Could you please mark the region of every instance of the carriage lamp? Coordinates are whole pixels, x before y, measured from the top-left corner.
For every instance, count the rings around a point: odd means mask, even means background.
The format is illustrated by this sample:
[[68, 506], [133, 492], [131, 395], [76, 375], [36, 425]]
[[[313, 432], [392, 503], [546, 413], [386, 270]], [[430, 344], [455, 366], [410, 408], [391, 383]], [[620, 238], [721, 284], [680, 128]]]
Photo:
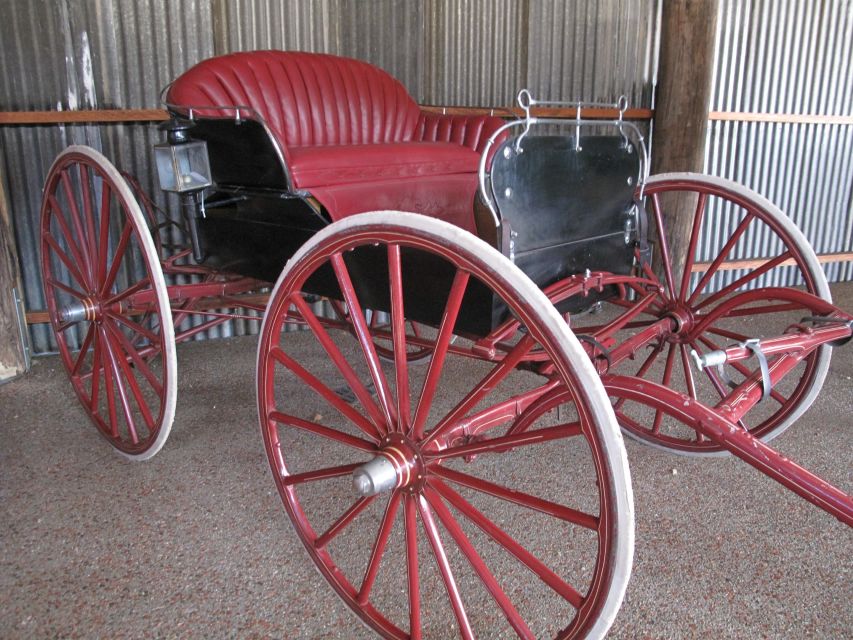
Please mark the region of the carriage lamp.
[[153, 146], [161, 190], [177, 193], [181, 198], [183, 216], [188, 226], [193, 252], [193, 256], [196, 262], [202, 262], [205, 256], [198, 234], [198, 218], [204, 217], [204, 202], [201, 196], [201, 191], [212, 184], [211, 174], [206, 143], [189, 138], [189, 130], [195, 125], [191, 121], [179, 118], [173, 118], [161, 127], [167, 132], [167, 142]]
[[205, 141], [194, 141], [189, 138], [189, 131], [193, 123], [184, 119], [173, 118], [163, 127], [167, 133], [167, 143], [154, 145], [155, 157], [161, 189], [168, 192], [183, 193], [202, 190], [212, 184], [207, 148]]

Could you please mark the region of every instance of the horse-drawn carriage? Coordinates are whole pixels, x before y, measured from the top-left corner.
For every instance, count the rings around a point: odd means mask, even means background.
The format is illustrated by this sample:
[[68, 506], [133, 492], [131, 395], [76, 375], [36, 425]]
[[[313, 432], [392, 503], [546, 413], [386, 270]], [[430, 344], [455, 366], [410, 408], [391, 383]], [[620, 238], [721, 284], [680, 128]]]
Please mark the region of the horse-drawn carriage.
[[[265, 449], [286, 511], [321, 575], [368, 626], [385, 637], [448, 636], [601, 637], [614, 621], [630, 574], [634, 532], [631, 482], [621, 432], [677, 455], [736, 455], [846, 523], [853, 524], [853, 500], [766, 446], [812, 404], [826, 375], [832, 347], [850, 339], [853, 317], [832, 305], [825, 277], [809, 244], [783, 213], [761, 196], [726, 180], [689, 173], [648, 177], [646, 147], [636, 127], [619, 116], [609, 121], [547, 120], [531, 115], [537, 101], [521, 92], [522, 120], [423, 112], [396, 80], [367, 63], [325, 55], [285, 52], [248, 52], [206, 60], [176, 79], [164, 96], [171, 112], [167, 143], [156, 148], [162, 188], [181, 194], [181, 216], [165, 216], [135, 182], [93, 149], [72, 146], [57, 157], [46, 182], [42, 215], [42, 263], [47, 304], [63, 361], [82, 405], [102, 436], [127, 458], [148, 459], [164, 445], [175, 414], [176, 344], [233, 319], [262, 322], [257, 360], [257, 402]], [[690, 229], [687, 243], [673, 245], [665, 225], [675, 219]], [[729, 229], [728, 240], [716, 247], [708, 230]], [[762, 247], [763, 259], [746, 263]]]

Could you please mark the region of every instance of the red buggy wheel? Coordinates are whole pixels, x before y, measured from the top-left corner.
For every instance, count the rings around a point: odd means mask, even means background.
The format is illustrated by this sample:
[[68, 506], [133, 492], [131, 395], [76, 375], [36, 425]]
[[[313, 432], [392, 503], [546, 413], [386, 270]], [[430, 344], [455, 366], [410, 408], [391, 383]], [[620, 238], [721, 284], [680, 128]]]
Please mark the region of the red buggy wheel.
[[[601, 637], [613, 622], [628, 580], [633, 544], [632, 498], [624, 447], [604, 391], [581, 347], [539, 289], [505, 258], [476, 237], [446, 223], [414, 214], [382, 212], [351, 217], [320, 232], [289, 261], [273, 292], [262, 329], [258, 358], [258, 400], [261, 428], [271, 469], [287, 512], [314, 563], [339, 596], [366, 623], [383, 637], [495, 637], [501, 633], [523, 637]], [[425, 254], [448, 268], [449, 281], [431, 360], [427, 366], [408, 366], [406, 343], [406, 263], [415, 253], [420, 261]], [[502, 299], [523, 327], [502, 357], [486, 361], [460, 355], [461, 347], [448, 348], [465, 292], [477, 282]], [[381, 285], [389, 294], [394, 362], [380, 360], [352, 275], [352, 260], [364, 248], [388, 264]], [[343, 294], [352, 328], [317, 317], [306, 299], [305, 282], [319, 273], [333, 274]], [[539, 375], [515, 367], [531, 352], [548, 355]], [[333, 389], [347, 385], [358, 400], [348, 405]], [[291, 319], [309, 327], [307, 332], [282, 331]]]
[[155, 249], [142, 213], [123, 177], [103, 155], [86, 146], [72, 146], [61, 153], [51, 168], [45, 184], [41, 216], [41, 245], [43, 280], [48, 314], [57, 339], [60, 356], [81, 404], [100, 433], [125, 457], [142, 460], [153, 456], [166, 441], [174, 416], [176, 393], [176, 370], [174, 332], [164, 279]]
[[[798, 326], [804, 317], [825, 314], [825, 305], [796, 301], [785, 293], [790, 288], [804, 290], [824, 300], [831, 301], [828, 284], [812, 248], [792, 222], [773, 204], [745, 187], [721, 178], [685, 173], [654, 176], [647, 181], [644, 194], [652, 231], [649, 237], [657, 255], [656, 268], [646, 267], [643, 274], [657, 283], [660, 292], [639, 317], [648, 324], [663, 317], [672, 317], [675, 328], [611, 373], [641, 377], [677, 390], [713, 408], [730, 391], [727, 381], [711, 366], [700, 372], [692, 363], [691, 350], [701, 354], [754, 338], [777, 337]], [[740, 421], [740, 426], [767, 442], [790, 426], [814, 402], [829, 367], [830, 348], [825, 345], [803, 360], [771, 394]], [[628, 434], [646, 443], [688, 455], [717, 455], [723, 450], [665, 413], [619, 398], [614, 404], [618, 421]], [[678, 206], [679, 218], [690, 230], [689, 240], [679, 256], [669, 245], [664, 227], [667, 211]], [[732, 383], [741, 383], [757, 366], [754, 360], [725, 366]]]

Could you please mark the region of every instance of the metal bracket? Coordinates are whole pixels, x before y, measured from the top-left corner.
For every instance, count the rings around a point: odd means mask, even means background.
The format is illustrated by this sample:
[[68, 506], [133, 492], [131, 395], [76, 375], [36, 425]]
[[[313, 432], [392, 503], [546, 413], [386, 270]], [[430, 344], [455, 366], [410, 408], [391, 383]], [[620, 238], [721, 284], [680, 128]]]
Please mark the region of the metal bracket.
[[[738, 383], [734, 382], [725, 370], [725, 365], [727, 361], [727, 356], [725, 350], [716, 350], [701, 354], [692, 349], [690, 354], [697, 368], [701, 371], [708, 367], [716, 367], [719, 378], [728, 386], [733, 389], [739, 387]], [[752, 352], [758, 360], [761, 372], [763, 393], [761, 401], [765, 400], [770, 394], [772, 390], [772, 383], [769, 372], [769, 367], [767, 359], [761, 348], [759, 338], [750, 338], [739, 345]]]
[[[592, 345], [592, 352], [591, 356], [593, 360], [598, 357], [603, 357], [607, 363], [607, 367], [604, 373], [606, 375], [609, 371], [612, 365], [612, 361], [609, 350], [600, 342], [591, 336], [580, 334], [575, 334], [578, 341]], [[596, 348], [600, 353], [600, 355], [596, 355]]]
[[762, 379], [763, 394], [761, 400], [763, 401], [769, 396], [772, 389], [772, 384], [769, 372], [769, 368], [767, 360], [761, 348], [759, 339], [753, 338], [745, 341], [742, 346], [750, 350], [756, 357], [759, 361]]

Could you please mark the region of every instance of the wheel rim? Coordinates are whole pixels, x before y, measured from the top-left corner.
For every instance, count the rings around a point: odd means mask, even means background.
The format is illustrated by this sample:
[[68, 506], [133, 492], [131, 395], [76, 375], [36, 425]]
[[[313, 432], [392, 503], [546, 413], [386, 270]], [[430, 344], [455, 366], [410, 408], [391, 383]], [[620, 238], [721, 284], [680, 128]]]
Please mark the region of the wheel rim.
[[[485, 430], [466, 440], [454, 428], [464, 416], [482, 415], [519, 390], [509, 384], [514, 367], [488, 364], [474, 383], [450, 394], [437, 381], [457, 364], [447, 346], [451, 333], [439, 328], [434, 355], [428, 367], [407, 368], [403, 333], [403, 279], [400, 265], [409, 246], [437, 254], [457, 268], [444, 316], [452, 318], [470, 281], [476, 279], [506, 294], [506, 279], [490, 270], [466, 248], [438, 241], [414, 227], [393, 228], [384, 217], [381, 224], [359, 234], [329, 232], [288, 265], [271, 298], [259, 346], [258, 388], [261, 425], [270, 464], [287, 511], [313, 561], [347, 605], [384, 637], [482, 635], [502, 625], [522, 636], [574, 637], [608, 628], [627, 580], [624, 551], [632, 534], [617, 506], [629, 481], [593, 422], [606, 421], [609, 408], [603, 397], [593, 401], [579, 381], [593, 375], [578, 351], [569, 357], [551, 328], [563, 331], [556, 313], [544, 330], [535, 312], [516, 300], [512, 309], [525, 319], [528, 332], [511, 351], [516, 359], [541, 346], [551, 355], [559, 380], [515, 422], [524, 433], [510, 433], [513, 420], [502, 418], [502, 429]], [[323, 265], [333, 264], [343, 290], [348, 288], [349, 273], [343, 256], [358, 246], [378, 244], [388, 252], [395, 348], [395, 366], [381, 364], [354, 290], [346, 300], [354, 327], [331, 333], [302, 300], [301, 285]], [[384, 456], [395, 464], [395, 489], [373, 497], [356, 497], [351, 486], [352, 471], [371, 459]], [[550, 558], [538, 545], [523, 519], [507, 521], [490, 510], [493, 502], [523, 512], [556, 535], [548, 540], [570, 540], [569, 551], [585, 550], [584, 561]], [[323, 365], [324, 375], [347, 378], [360, 402], [344, 406], [316, 370], [310, 372], [304, 344], [318, 347], [332, 366]], [[562, 618], [537, 627], [536, 606], [510, 588], [529, 578], [528, 587], [562, 603]], [[546, 488], [536, 481], [530, 465], [545, 464], [550, 448], [570, 455], [571, 473], [560, 467], [560, 481]], [[490, 376], [510, 396], [488, 394], [488, 400], [472, 397], [478, 383]], [[281, 332], [289, 310], [310, 326], [310, 332]], [[559, 404], [575, 418], [573, 426], [557, 421], [549, 411]], [[294, 397], [296, 387], [310, 388], [316, 404], [310, 407]], [[516, 448], [509, 451], [488, 440], [509, 434]], [[372, 398], [362, 380], [371, 380], [377, 393]], [[476, 451], [478, 456], [468, 467], [464, 453]], [[474, 616], [484, 605], [493, 618]], [[435, 604], [435, 593], [444, 593], [443, 603]]]
[[[761, 301], [754, 291], [766, 287], [797, 287], [828, 300], [828, 286], [811, 248], [793, 224], [777, 208], [759, 196], [729, 181], [687, 173], [653, 177], [645, 187], [646, 205], [653, 228], [650, 236], [660, 259], [660, 267], [644, 269], [644, 275], [657, 282], [661, 292], [643, 316], [650, 319], [672, 316], [676, 327], [633, 362], [616, 369], [613, 373], [643, 377], [680, 391], [713, 407], [729, 390], [715, 370], [708, 367], [701, 373], [692, 366], [690, 351], [707, 352], [755, 337], [779, 336], [805, 316], [816, 315], [816, 309], [772, 295]], [[829, 350], [823, 347], [806, 358], [770, 396], [739, 423], [765, 442], [778, 435], [808, 408], [820, 387], [828, 366]], [[722, 449], [661, 411], [652, 411], [623, 399], [615, 402], [616, 415], [626, 433], [646, 443], [686, 454], [720, 454]], [[683, 269], [678, 272], [678, 258], [660, 234], [671, 208], [680, 206], [691, 235], [683, 250]], [[736, 384], [755, 368], [753, 360], [726, 368]], [[755, 247], [764, 247], [765, 262], [757, 266], [739, 262], [755, 254]], [[728, 238], [711, 242], [711, 232], [721, 239], [720, 228], [729, 230]], [[743, 304], [730, 304], [736, 297]], [[725, 314], [714, 311], [726, 307]]]
[[46, 302], [61, 358], [81, 404], [100, 433], [121, 453], [132, 458], [146, 459], [158, 451], [168, 435], [174, 413], [175, 393], [174, 336], [165, 288], [157, 257], [139, 208], [119, 173], [102, 155], [87, 147], [71, 147], [57, 158], [46, 180], [42, 210], [41, 236], [42, 264]]

